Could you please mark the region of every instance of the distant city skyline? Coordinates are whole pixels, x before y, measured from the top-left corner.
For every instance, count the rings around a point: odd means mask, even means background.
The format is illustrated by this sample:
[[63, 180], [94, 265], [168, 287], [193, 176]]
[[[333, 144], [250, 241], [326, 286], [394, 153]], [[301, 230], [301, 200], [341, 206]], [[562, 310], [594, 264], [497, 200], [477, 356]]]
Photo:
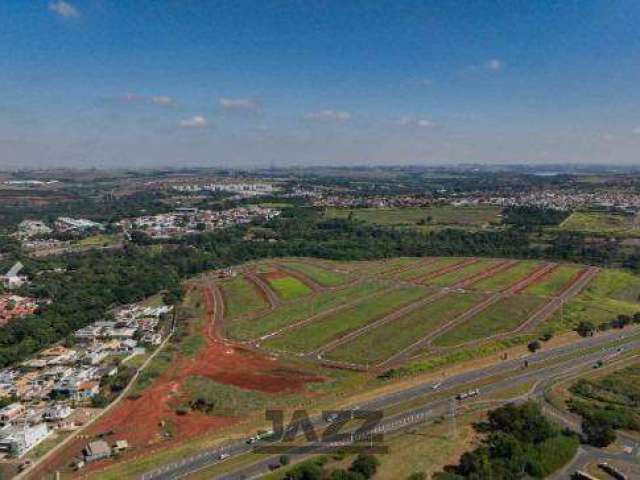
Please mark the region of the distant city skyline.
[[324, 165], [440, 165], [466, 163], [564, 163], [637, 164], [640, 150], [640, 34], [640, 3], [624, 0], [475, 2], [327, 0], [309, 2], [288, 0], [236, 1], [140, 0], [125, 2], [102, 0], [4, 0], [0, 6], [0, 168], [92, 167], [105, 168], [191, 167], [196, 166], [225, 168]]

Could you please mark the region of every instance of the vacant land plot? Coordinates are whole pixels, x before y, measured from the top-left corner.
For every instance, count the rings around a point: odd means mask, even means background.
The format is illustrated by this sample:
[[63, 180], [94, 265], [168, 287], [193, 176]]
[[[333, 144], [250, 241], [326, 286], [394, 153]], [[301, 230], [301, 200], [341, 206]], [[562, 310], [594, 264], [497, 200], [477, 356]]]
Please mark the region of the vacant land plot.
[[513, 330], [522, 323], [548, 300], [537, 297], [522, 295], [517, 295], [505, 298], [494, 304], [470, 319], [437, 337], [434, 342], [437, 346], [448, 347], [470, 342]]
[[262, 392], [242, 389], [231, 385], [219, 383], [202, 376], [193, 376], [187, 378], [184, 385], [187, 397], [184, 402], [185, 407], [201, 411], [209, 415], [221, 415], [235, 417], [270, 406], [272, 407], [278, 404], [282, 406], [300, 397], [294, 394], [288, 395], [280, 393], [276, 396]]
[[319, 284], [325, 286], [334, 286], [339, 285], [345, 282], [347, 278], [345, 274], [338, 273], [314, 264], [301, 262], [278, 262], [282, 266], [301, 273], [307, 276]]
[[408, 269], [394, 274], [392, 273], [388, 276], [399, 280], [410, 280], [422, 277], [438, 270], [462, 261], [464, 260], [460, 258], [451, 257], [447, 258], [430, 259], [420, 262]]
[[380, 318], [394, 311], [403, 306], [418, 300], [428, 294], [428, 290], [420, 287], [403, 287], [384, 292], [360, 302], [353, 306], [336, 312], [318, 320], [274, 338], [265, 342], [265, 346], [287, 351], [306, 352], [313, 351], [330, 341]]
[[465, 279], [497, 265], [500, 262], [496, 260], [480, 260], [470, 264], [452, 272], [429, 279], [428, 279], [423, 283], [441, 287], [445, 287], [453, 285]]
[[311, 293], [311, 289], [301, 281], [294, 277], [278, 272], [269, 272], [262, 275], [276, 295], [283, 300], [292, 300], [307, 295]]
[[335, 308], [347, 302], [352, 302], [383, 288], [384, 284], [373, 282], [362, 282], [337, 291], [327, 291], [306, 299], [302, 302], [296, 302], [283, 305], [268, 313], [258, 318], [241, 318], [225, 324], [226, 333], [229, 337], [240, 340], [250, 340], [303, 320], [329, 309]]
[[225, 305], [225, 318], [231, 319], [247, 313], [258, 311], [267, 307], [268, 305], [261, 292], [258, 291], [253, 283], [242, 277], [238, 276], [227, 281], [220, 283]]
[[539, 268], [541, 264], [539, 262], [527, 261], [522, 261], [511, 267], [494, 275], [479, 281], [469, 288], [471, 288], [483, 291], [500, 291], [516, 283], [532, 274], [535, 270]]
[[594, 212], [574, 212], [560, 225], [560, 229], [564, 230], [589, 232], [598, 233], [625, 234], [640, 234], [640, 225], [636, 224], [635, 215], [630, 215], [618, 213]]
[[571, 284], [571, 283], [584, 268], [576, 265], [561, 265], [542, 278], [525, 289], [522, 293], [527, 293], [533, 295], [552, 296], [558, 294]]
[[376, 364], [385, 360], [391, 356], [414, 343], [447, 322], [456, 318], [482, 299], [481, 294], [450, 294], [411, 312], [399, 319], [370, 330], [351, 341], [341, 345], [334, 350], [328, 353], [327, 358], [356, 363], [371, 363]]
[[340, 266], [354, 273], [364, 275], [370, 275], [383, 276], [387, 274], [390, 274], [399, 269], [402, 269], [413, 264], [418, 264], [422, 259], [414, 257], [397, 257], [399, 258], [394, 258], [375, 261], [367, 261], [345, 262]]
[[353, 209], [331, 209], [327, 210], [327, 216], [335, 218], [351, 218], [369, 223], [392, 226], [408, 226], [425, 225], [444, 226], [448, 225], [459, 226], [481, 227], [490, 223], [499, 223], [501, 208], [491, 206], [481, 206], [459, 207], [446, 205], [441, 206], [418, 208], [375, 208]]

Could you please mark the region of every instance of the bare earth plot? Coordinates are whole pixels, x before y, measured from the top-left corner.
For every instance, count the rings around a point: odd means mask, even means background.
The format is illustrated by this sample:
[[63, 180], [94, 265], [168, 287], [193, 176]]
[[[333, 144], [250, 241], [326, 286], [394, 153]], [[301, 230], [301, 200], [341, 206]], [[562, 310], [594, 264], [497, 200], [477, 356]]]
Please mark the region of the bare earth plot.
[[265, 347], [283, 351], [299, 352], [301, 353], [314, 351], [330, 341], [376, 320], [408, 304], [416, 301], [428, 295], [430, 291], [423, 287], [411, 286], [392, 289], [371, 297], [348, 308], [343, 309], [332, 314], [268, 340], [264, 343]]
[[497, 260], [479, 260], [460, 269], [436, 277], [423, 282], [426, 284], [442, 287], [446, 287], [451, 286], [466, 278], [470, 277], [483, 271], [491, 268], [500, 262]]
[[278, 264], [286, 268], [300, 273], [308, 277], [312, 280], [321, 285], [327, 287], [333, 287], [344, 283], [349, 278], [345, 275], [325, 268], [321, 266], [305, 262], [288, 262], [278, 262]]
[[487, 291], [501, 291], [527, 277], [540, 267], [540, 263], [531, 261], [521, 261], [506, 270], [500, 272], [493, 276], [481, 280], [470, 287], [474, 290]]
[[526, 288], [522, 293], [525, 293], [533, 295], [552, 296], [556, 295], [573, 283], [576, 278], [584, 269], [584, 267], [573, 265], [560, 265], [546, 276], [540, 279]]
[[385, 324], [377, 328], [373, 328], [351, 341], [339, 346], [334, 350], [327, 353], [325, 357], [332, 360], [364, 364], [366, 363], [376, 364], [385, 360], [395, 353], [404, 349], [444, 324], [452, 320], [481, 300], [481, 294], [469, 294], [451, 293], [394, 321]]
[[240, 276], [231, 279], [221, 282], [220, 286], [224, 300], [225, 306], [225, 318], [231, 319], [246, 314], [255, 312], [267, 308], [269, 305], [262, 294], [253, 283]]
[[548, 300], [543, 298], [526, 295], [514, 295], [503, 299], [492, 305], [467, 321], [445, 332], [434, 339], [434, 345], [441, 347], [450, 347], [473, 341], [481, 340], [498, 334], [511, 332], [524, 322]]
[[380, 276], [385, 274], [403, 270], [406, 268], [420, 263], [421, 259], [416, 257], [396, 257], [398, 258], [393, 258], [375, 261], [364, 261], [344, 262], [344, 268], [354, 273], [371, 276], [372, 275]]
[[250, 318], [242, 318], [226, 323], [226, 335], [231, 338], [244, 341], [255, 339], [293, 324], [308, 319], [325, 311], [338, 307], [343, 304], [356, 301], [383, 288], [382, 284], [374, 282], [362, 282], [338, 291], [329, 291], [320, 293], [301, 302], [295, 302], [282, 305], [260, 317]]

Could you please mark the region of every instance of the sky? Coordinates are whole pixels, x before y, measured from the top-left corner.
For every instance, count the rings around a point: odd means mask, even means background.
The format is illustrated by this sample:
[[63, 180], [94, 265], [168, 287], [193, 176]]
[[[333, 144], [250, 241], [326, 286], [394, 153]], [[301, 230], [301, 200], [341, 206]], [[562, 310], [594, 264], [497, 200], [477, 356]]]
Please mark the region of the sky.
[[636, 164], [640, 156], [640, 3], [635, 0], [507, 0], [389, 0], [1, 0], [0, 5], [0, 168], [69, 167], [127, 168], [208, 166], [230, 168], [269, 166], [349, 165], [450, 165], [462, 163], [575, 163]]

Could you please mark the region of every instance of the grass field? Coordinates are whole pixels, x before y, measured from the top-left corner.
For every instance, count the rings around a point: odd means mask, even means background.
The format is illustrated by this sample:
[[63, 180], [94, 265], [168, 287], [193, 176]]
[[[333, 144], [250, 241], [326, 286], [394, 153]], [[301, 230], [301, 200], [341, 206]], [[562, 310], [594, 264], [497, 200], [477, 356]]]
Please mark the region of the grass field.
[[481, 339], [512, 330], [525, 321], [534, 312], [544, 304], [546, 300], [538, 297], [523, 295], [515, 295], [499, 301], [465, 322], [437, 337], [433, 343], [438, 346], [449, 347]]
[[428, 294], [428, 290], [421, 287], [403, 287], [384, 292], [350, 307], [329, 315], [319, 320], [269, 340], [265, 342], [265, 346], [279, 350], [299, 352], [307, 352], [312, 351], [332, 340], [384, 316], [405, 305], [414, 302]]
[[521, 261], [506, 270], [499, 272], [495, 275], [481, 280], [470, 287], [470, 288], [483, 291], [500, 291], [531, 275], [535, 270], [539, 268], [541, 264], [539, 262], [527, 261]]
[[326, 286], [336, 286], [343, 283], [348, 279], [345, 275], [310, 263], [298, 262], [279, 262], [280, 265], [303, 274], [310, 278], [321, 285]]
[[419, 222], [424, 222], [424, 226], [452, 226], [481, 227], [491, 223], [500, 224], [500, 207], [482, 206], [458, 207], [447, 205], [441, 206], [418, 208], [374, 208], [352, 209], [328, 209], [326, 216], [333, 218], [350, 218], [368, 223], [391, 226], [417, 226]]
[[451, 286], [463, 280], [488, 269], [494, 266], [499, 262], [495, 260], [485, 260], [483, 259], [463, 267], [458, 270], [456, 270], [427, 280], [423, 283], [440, 287], [446, 287]]
[[406, 270], [395, 274], [392, 271], [387, 277], [399, 280], [413, 280], [453, 264], [461, 262], [464, 259], [453, 257], [449, 257], [447, 258], [439, 258], [426, 264], [424, 262], [420, 262]]
[[552, 296], [560, 293], [563, 289], [569, 285], [571, 281], [575, 278], [584, 267], [573, 265], [561, 265], [554, 270], [538, 282], [532, 284], [524, 290], [524, 293], [533, 295]]
[[241, 318], [231, 322], [227, 322], [225, 326], [227, 335], [232, 338], [240, 340], [247, 340], [256, 338], [283, 327], [304, 320], [325, 310], [336, 307], [348, 302], [355, 301], [382, 288], [383, 284], [372, 282], [362, 282], [338, 291], [324, 292], [300, 302], [291, 303], [283, 305], [268, 313], [258, 318]]
[[232, 319], [241, 315], [261, 310], [269, 306], [266, 301], [257, 289], [254, 284], [241, 276], [237, 276], [229, 280], [220, 283], [220, 285], [225, 304], [225, 318]]
[[478, 294], [460, 294], [452, 293], [425, 306], [413, 311], [398, 319], [371, 330], [349, 342], [342, 345], [324, 355], [329, 359], [363, 364], [368, 363], [375, 364], [385, 360], [394, 354], [407, 347], [445, 323], [453, 319], [480, 301], [482, 297]]
[[262, 276], [279, 298], [283, 300], [293, 300], [311, 293], [311, 289], [301, 281], [294, 277], [287, 275], [272, 275], [270, 272]]
[[635, 225], [635, 216], [618, 213], [594, 212], [574, 212], [559, 226], [560, 230], [579, 231], [595, 233], [621, 234], [635, 236], [640, 235], [640, 225]]
[[618, 314], [627, 314], [631, 315], [640, 310], [640, 277], [621, 270], [602, 270], [577, 297], [564, 305], [563, 310], [558, 312], [547, 322], [543, 323], [542, 328], [549, 328], [553, 330], [562, 330], [571, 329], [581, 321], [589, 321], [596, 324], [614, 319]]

